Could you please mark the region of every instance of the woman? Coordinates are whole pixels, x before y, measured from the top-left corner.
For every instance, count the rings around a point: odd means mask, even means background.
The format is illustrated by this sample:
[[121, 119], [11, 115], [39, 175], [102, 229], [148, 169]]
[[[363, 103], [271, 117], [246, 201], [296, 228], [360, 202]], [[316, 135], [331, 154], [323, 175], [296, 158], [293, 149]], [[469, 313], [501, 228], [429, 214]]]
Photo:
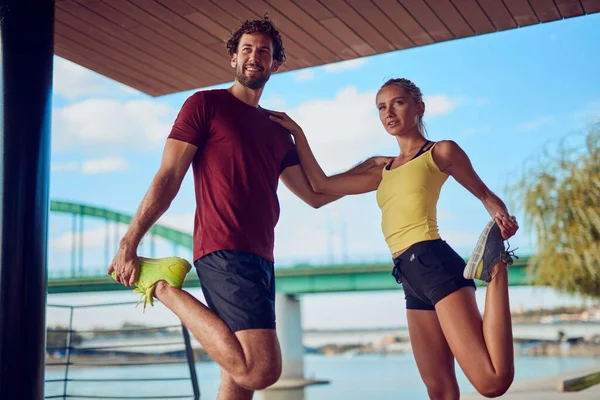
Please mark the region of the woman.
[[[459, 399], [459, 391], [454, 368], [454, 357], [478, 392], [487, 397], [495, 397], [504, 394], [513, 381], [514, 369], [511, 318], [509, 306], [507, 265], [513, 262], [503, 242], [516, 233], [518, 226], [514, 217], [510, 217], [505, 205], [479, 178], [463, 150], [453, 141], [445, 140], [434, 143], [425, 138], [423, 120], [425, 108], [420, 89], [408, 79], [390, 79], [377, 92], [376, 101], [380, 119], [387, 132], [396, 138], [401, 152], [385, 166], [375, 161], [366, 171], [326, 176], [313, 155], [302, 129], [284, 113], [273, 112], [271, 119], [288, 129], [294, 136], [302, 165], [314, 189], [320, 192], [342, 195], [363, 193], [377, 190], [377, 201], [382, 213], [382, 229], [394, 261], [393, 276], [403, 285], [406, 301], [408, 327], [415, 360], [431, 399]], [[436, 217], [436, 209], [440, 190], [449, 175], [479, 199], [492, 217], [467, 264], [439, 235]], [[483, 319], [477, 307], [473, 277], [488, 282], [485, 309]]]

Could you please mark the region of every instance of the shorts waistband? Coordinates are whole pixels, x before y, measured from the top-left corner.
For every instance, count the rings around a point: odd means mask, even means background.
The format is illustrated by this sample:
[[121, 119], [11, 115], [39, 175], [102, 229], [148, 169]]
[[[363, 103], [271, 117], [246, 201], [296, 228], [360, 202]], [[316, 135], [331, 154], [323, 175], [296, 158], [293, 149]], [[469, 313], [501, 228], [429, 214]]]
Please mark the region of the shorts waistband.
[[422, 252], [432, 246], [444, 243], [446, 242], [440, 238], [439, 239], [435, 239], [418, 242], [414, 244], [409, 247], [401, 254], [397, 257], [393, 259], [394, 264], [404, 261], [409, 260], [412, 255], [416, 253], [418, 254]]

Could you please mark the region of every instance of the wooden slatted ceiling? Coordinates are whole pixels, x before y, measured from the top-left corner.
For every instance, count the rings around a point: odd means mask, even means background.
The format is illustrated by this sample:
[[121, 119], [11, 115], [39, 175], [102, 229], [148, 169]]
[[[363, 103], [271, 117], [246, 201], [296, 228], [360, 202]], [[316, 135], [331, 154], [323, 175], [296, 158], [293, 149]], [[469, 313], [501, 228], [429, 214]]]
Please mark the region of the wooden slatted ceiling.
[[261, 17], [267, 11], [282, 33], [288, 59], [280, 71], [288, 71], [482, 34], [600, 12], [600, 0], [56, 0], [55, 54], [152, 96], [174, 93], [231, 81], [233, 76], [225, 46], [229, 34], [243, 20]]

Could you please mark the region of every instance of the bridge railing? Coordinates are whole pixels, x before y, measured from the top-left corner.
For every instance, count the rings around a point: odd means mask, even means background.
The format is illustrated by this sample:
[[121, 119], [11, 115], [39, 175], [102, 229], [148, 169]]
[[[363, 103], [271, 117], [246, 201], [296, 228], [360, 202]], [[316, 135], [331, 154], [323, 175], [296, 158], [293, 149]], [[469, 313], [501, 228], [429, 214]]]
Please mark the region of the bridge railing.
[[[86, 309], [86, 313], [97, 312], [94, 309], [120, 306], [135, 305], [131, 302], [82, 305], [48, 305], [49, 309], [61, 309], [67, 312], [68, 323], [67, 327], [59, 326], [47, 329], [45, 399], [200, 399], [200, 390], [195, 367], [196, 359], [188, 330], [183, 324], [162, 326], [126, 326], [116, 329], [74, 329], [74, 311]], [[180, 384], [187, 381], [191, 387], [185, 392], [181, 392], [185, 385]]]

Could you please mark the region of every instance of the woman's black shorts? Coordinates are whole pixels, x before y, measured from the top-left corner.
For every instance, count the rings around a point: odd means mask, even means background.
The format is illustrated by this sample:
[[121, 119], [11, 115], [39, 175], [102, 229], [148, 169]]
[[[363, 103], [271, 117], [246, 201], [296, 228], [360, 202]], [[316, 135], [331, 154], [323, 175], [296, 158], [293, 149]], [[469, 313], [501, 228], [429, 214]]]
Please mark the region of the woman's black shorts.
[[392, 274], [398, 283], [401, 283], [404, 289], [407, 309], [428, 310], [434, 310], [436, 303], [445, 297], [463, 287], [475, 287], [474, 281], [463, 278], [463, 271], [466, 263], [442, 238], [415, 243], [394, 260], [394, 266]]

